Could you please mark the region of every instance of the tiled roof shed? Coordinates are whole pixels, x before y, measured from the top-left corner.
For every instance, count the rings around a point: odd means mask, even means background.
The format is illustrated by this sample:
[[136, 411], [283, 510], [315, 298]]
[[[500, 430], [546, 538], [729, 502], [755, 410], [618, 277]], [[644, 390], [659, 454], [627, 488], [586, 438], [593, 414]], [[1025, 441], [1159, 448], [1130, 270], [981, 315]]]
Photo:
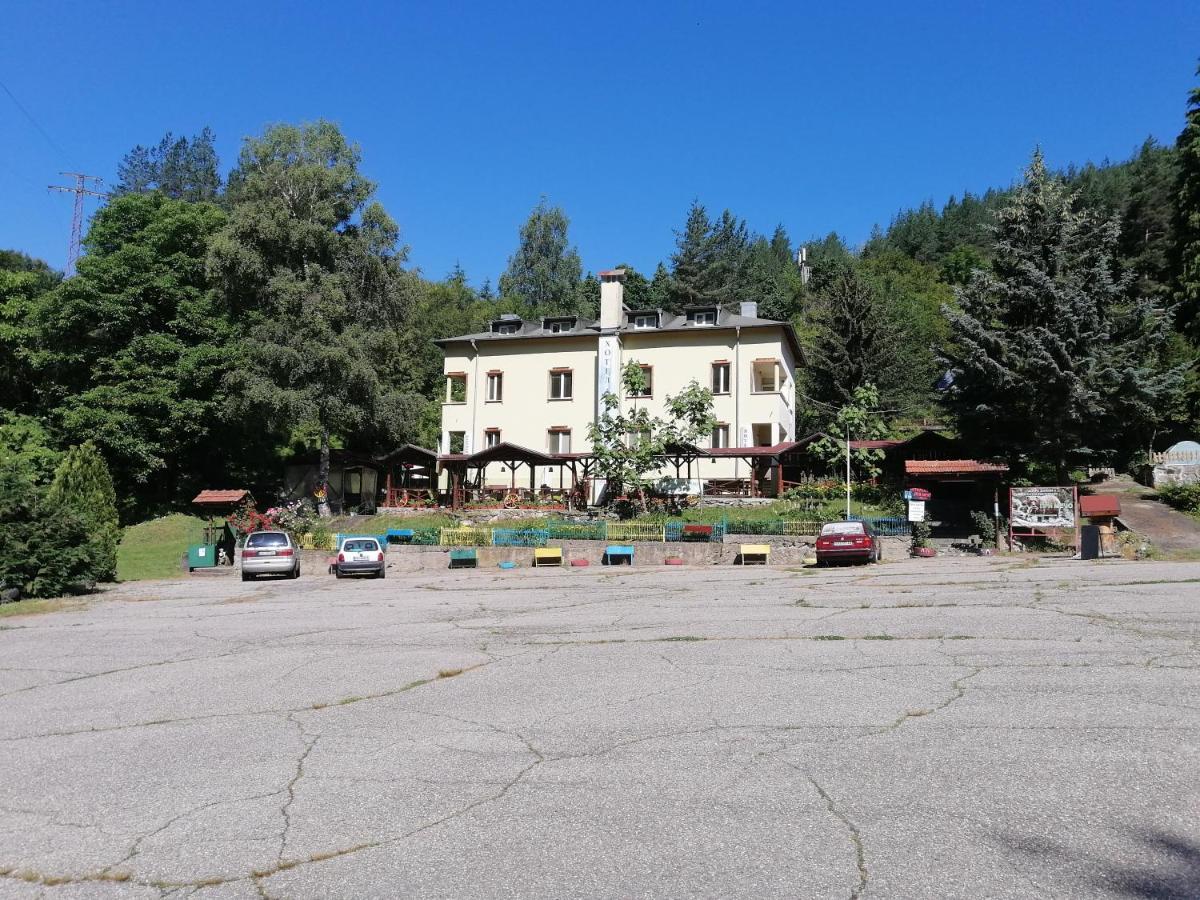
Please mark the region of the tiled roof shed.
[[223, 505], [238, 504], [250, 496], [249, 491], [242, 489], [232, 489], [228, 490], [203, 490], [191, 501], [195, 505]]
[[967, 459], [969, 460], [905, 460], [905, 475], [922, 476], [955, 475], [990, 474], [1003, 474], [1008, 472], [1007, 464]]

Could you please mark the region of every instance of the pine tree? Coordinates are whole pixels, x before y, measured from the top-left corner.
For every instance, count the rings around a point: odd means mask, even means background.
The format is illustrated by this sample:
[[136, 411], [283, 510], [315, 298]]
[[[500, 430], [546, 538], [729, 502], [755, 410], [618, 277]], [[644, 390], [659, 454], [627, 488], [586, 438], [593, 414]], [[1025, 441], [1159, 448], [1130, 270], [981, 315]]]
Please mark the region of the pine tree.
[[1175, 217], [1174, 268], [1177, 275], [1178, 322], [1194, 334], [1200, 330], [1200, 86], [1190, 92], [1186, 123], [1176, 142], [1178, 169], [1175, 195], [1176, 209]]
[[983, 448], [1054, 465], [1063, 478], [1072, 458], [1088, 459], [1139, 447], [1178, 388], [1179, 373], [1160, 366], [1167, 328], [1165, 309], [1148, 299], [1131, 296], [1131, 277], [1117, 274], [1118, 221], [1077, 205], [1075, 193], [1048, 172], [1038, 150], [1013, 198], [996, 215], [993, 269], [976, 271], [967, 287], [957, 290], [960, 308], [943, 307], [952, 330], [951, 347], [943, 355], [956, 374], [947, 398], [958, 414], [961, 432]]
[[751, 240], [745, 223], [726, 209], [716, 221], [710, 221], [704, 206], [693, 200], [683, 232], [677, 233], [676, 250], [672, 257], [672, 287], [669, 308], [676, 312], [686, 306], [731, 303], [737, 301], [741, 295], [749, 259]]
[[167, 133], [156, 147], [135, 146], [118, 164], [118, 183], [113, 192], [114, 196], [159, 191], [171, 198], [190, 202], [209, 201], [216, 199], [220, 193], [221, 181], [218, 169], [219, 163], [215, 148], [215, 136], [211, 128], [206, 127], [190, 140]]
[[94, 581], [113, 581], [116, 576], [116, 556], [120, 535], [115, 491], [107, 464], [94, 444], [89, 441], [69, 449], [59, 466], [47, 494], [46, 501], [52, 506], [62, 508], [77, 516], [85, 525], [92, 564], [91, 573]]

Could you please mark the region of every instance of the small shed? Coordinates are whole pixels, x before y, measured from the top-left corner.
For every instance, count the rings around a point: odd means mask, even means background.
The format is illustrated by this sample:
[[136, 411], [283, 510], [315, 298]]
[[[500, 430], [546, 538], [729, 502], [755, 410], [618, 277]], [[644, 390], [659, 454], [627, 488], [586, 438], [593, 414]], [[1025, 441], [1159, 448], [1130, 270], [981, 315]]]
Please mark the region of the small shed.
[[972, 511], [980, 510], [993, 517], [999, 503], [1001, 483], [1006, 479], [1010, 467], [1001, 462], [971, 459], [910, 459], [904, 461], [905, 487], [921, 487], [931, 492], [926, 507], [929, 520], [950, 534], [969, 531]]
[[235, 530], [229, 522], [229, 517], [244, 504], [254, 502], [251, 493], [244, 489], [211, 489], [201, 491], [191, 502], [208, 518], [201, 534], [195, 535], [188, 548], [187, 565], [189, 572], [199, 568], [210, 568], [219, 564], [232, 565], [235, 551], [237, 538]]
[[[378, 494], [383, 466], [380, 461], [368, 455], [354, 451], [335, 449], [330, 451], [328, 482], [328, 502], [331, 510], [337, 515], [353, 511], [373, 513], [378, 505]], [[286, 466], [284, 496], [289, 499], [312, 498], [318, 486], [320, 463], [319, 451], [294, 459]]]

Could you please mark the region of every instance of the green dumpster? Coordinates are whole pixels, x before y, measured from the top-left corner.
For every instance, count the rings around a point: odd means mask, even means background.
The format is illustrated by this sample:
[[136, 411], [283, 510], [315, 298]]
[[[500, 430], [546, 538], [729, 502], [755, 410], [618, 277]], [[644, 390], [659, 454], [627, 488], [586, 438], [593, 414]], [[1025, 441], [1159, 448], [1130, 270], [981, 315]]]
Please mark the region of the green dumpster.
[[214, 543], [199, 543], [188, 546], [188, 567], [189, 571], [199, 568], [206, 568], [216, 566], [218, 557], [218, 545]]

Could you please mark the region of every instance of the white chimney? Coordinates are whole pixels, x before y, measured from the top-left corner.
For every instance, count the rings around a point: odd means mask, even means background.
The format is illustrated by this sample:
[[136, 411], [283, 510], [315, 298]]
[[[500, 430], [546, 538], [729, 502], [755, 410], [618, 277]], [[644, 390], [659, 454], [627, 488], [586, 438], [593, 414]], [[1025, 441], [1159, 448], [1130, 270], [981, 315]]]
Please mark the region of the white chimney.
[[618, 328], [622, 323], [624, 307], [623, 298], [623, 282], [626, 274], [624, 269], [615, 269], [600, 272], [601, 289], [600, 304], [600, 316], [599, 325], [602, 330]]
[[740, 313], [742, 317], [751, 318], [756, 318], [758, 317], [756, 301], [742, 301], [740, 304]]

